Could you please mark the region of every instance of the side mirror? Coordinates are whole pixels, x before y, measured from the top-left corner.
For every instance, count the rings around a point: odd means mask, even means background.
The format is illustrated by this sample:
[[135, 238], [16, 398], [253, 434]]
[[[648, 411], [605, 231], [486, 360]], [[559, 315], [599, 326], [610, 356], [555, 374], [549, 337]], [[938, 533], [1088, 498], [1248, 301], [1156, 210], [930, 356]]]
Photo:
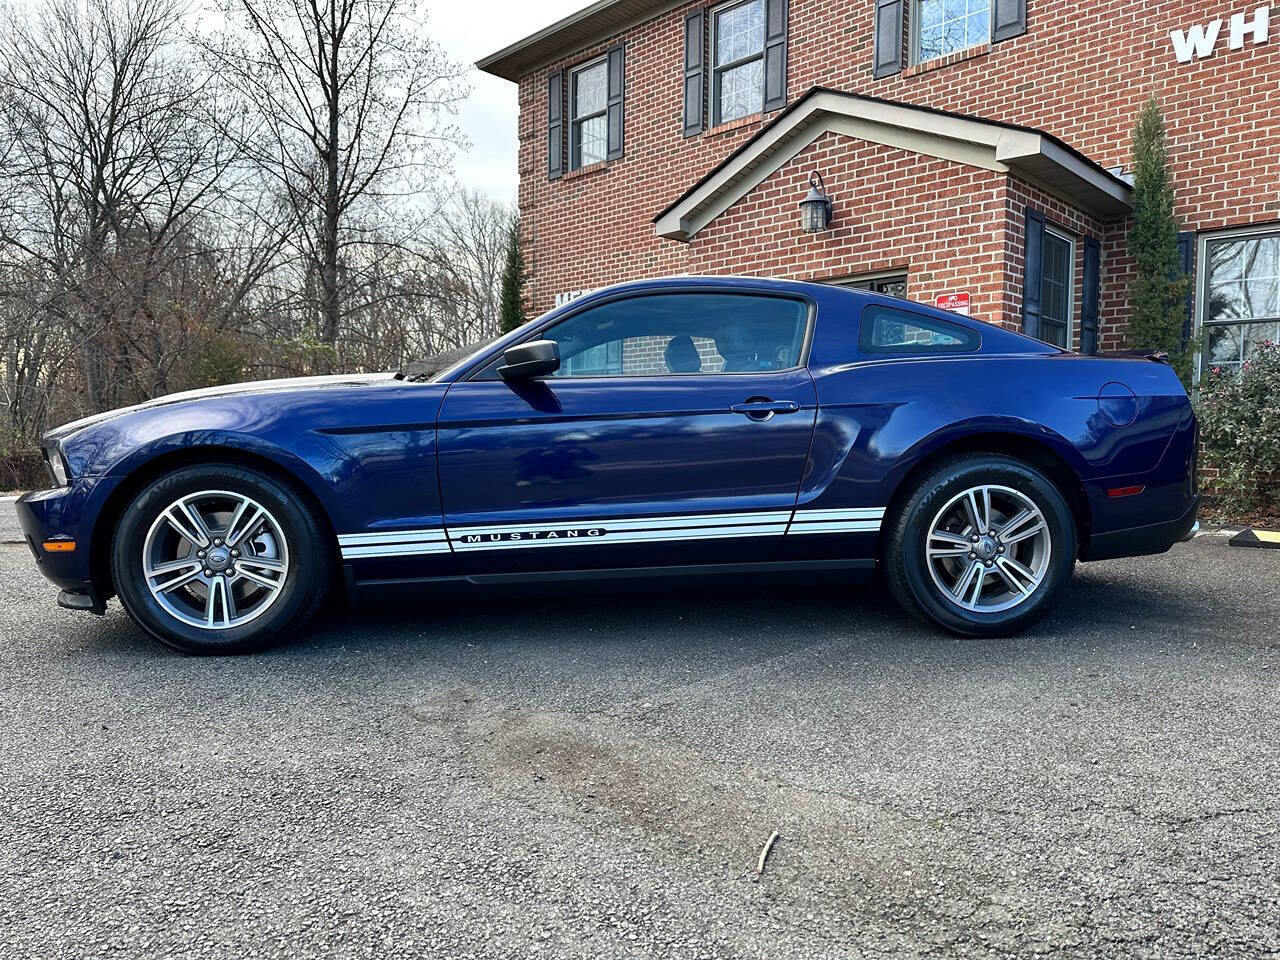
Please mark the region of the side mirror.
[[498, 367], [497, 371], [504, 380], [517, 380], [537, 377], [552, 373], [560, 368], [559, 344], [550, 340], [536, 340], [523, 343], [506, 349], [503, 355], [504, 365]]

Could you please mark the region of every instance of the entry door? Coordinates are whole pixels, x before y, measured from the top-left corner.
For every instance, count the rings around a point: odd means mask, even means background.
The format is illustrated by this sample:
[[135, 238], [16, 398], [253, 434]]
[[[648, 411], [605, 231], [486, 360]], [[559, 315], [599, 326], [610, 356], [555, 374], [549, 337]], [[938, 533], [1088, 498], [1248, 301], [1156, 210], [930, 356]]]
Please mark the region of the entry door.
[[816, 390], [800, 359], [809, 319], [809, 307], [799, 300], [738, 294], [685, 293], [637, 296], [589, 307], [534, 336], [559, 342], [562, 368], [546, 378], [508, 383], [492, 369], [449, 388], [439, 420], [438, 444], [444, 514], [451, 542], [470, 571], [588, 569], [764, 560], [777, 552], [798, 493], [816, 416]]

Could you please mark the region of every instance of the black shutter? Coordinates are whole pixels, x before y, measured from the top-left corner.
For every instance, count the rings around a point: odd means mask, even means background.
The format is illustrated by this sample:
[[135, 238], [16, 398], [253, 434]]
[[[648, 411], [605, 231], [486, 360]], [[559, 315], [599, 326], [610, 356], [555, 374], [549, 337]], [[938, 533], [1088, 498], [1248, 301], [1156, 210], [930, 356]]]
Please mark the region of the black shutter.
[[548, 132], [547, 136], [548, 162], [548, 177], [553, 180], [561, 177], [564, 172], [564, 71], [555, 71], [548, 76]]
[[1041, 338], [1041, 322], [1043, 265], [1042, 261], [1045, 227], [1045, 220], [1042, 213], [1028, 207], [1025, 212], [1024, 273], [1023, 298], [1023, 333], [1037, 339]]
[[1185, 312], [1182, 341], [1184, 347], [1192, 338], [1194, 327], [1194, 290], [1195, 264], [1197, 245], [1195, 232], [1180, 232], [1177, 239], [1181, 272], [1188, 278], [1185, 300]]
[[765, 82], [763, 110], [769, 111], [785, 107], [787, 94], [787, 39], [788, 7], [787, 0], [766, 0], [766, 32], [764, 58], [764, 68]]
[[685, 19], [684, 46], [684, 109], [683, 134], [687, 137], [700, 133], [704, 127], [705, 93], [705, 64], [704, 11], [698, 10], [688, 14]]
[[1099, 344], [1099, 318], [1101, 285], [1100, 262], [1100, 246], [1097, 239], [1087, 235], [1084, 239], [1083, 254], [1082, 297], [1081, 312], [1081, 351], [1086, 354], [1094, 354], [1098, 352]]
[[874, 26], [874, 76], [878, 78], [899, 73], [903, 67], [903, 0], [876, 0]]
[[1025, 33], [1027, 28], [1026, 0], [994, 0], [992, 7], [992, 42], [999, 42]]
[[608, 74], [607, 137], [607, 159], [612, 160], [622, 157], [624, 153], [624, 48], [621, 43], [609, 49], [607, 70]]

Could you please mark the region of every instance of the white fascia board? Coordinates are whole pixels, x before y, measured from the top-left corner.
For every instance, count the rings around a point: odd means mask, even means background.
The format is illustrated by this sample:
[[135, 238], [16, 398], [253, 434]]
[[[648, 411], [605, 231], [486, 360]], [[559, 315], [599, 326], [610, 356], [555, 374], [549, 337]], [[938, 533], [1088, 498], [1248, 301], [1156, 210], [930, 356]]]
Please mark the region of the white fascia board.
[[1095, 213], [1110, 214], [1127, 211], [1132, 208], [1132, 190], [1127, 185], [1079, 157], [1047, 137], [1032, 132], [1008, 131], [996, 149], [996, 157], [1016, 170], [1028, 161], [1043, 159], [1067, 174], [1076, 183], [1076, 187], [1066, 190], [1069, 199]]

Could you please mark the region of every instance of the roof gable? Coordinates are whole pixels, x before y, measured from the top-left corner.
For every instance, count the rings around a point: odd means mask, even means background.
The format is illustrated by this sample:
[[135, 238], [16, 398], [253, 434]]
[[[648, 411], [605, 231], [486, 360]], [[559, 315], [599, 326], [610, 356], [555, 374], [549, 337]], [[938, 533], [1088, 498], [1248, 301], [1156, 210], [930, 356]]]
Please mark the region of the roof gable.
[[998, 172], [1012, 171], [1103, 218], [1122, 216], [1130, 210], [1132, 192], [1129, 185], [1052, 136], [1039, 130], [855, 94], [816, 87], [764, 127], [654, 218], [656, 232], [662, 237], [686, 241], [825, 133], [832, 132]]

